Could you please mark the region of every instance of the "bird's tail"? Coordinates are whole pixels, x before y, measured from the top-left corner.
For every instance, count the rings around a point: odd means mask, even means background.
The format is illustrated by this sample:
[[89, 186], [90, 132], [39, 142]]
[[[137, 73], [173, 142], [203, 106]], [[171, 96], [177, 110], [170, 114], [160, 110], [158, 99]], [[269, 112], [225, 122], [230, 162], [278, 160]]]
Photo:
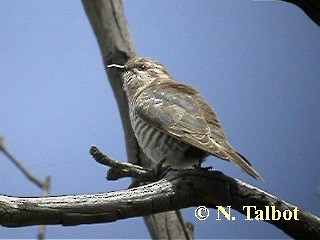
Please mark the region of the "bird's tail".
[[230, 160], [234, 163], [241, 169], [253, 177], [260, 180], [264, 181], [264, 180], [260, 174], [253, 168], [251, 164], [244, 156], [237, 152], [234, 152], [234, 154], [232, 154], [232, 159]]

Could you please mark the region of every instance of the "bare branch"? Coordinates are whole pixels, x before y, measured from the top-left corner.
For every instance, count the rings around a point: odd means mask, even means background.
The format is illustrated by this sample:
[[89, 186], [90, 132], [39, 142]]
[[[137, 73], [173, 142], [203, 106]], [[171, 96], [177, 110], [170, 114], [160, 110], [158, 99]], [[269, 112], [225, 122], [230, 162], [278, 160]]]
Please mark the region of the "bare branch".
[[[12, 197], [0, 195], [0, 224], [4, 226], [14, 227], [44, 224], [51, 224], [74, 225], [110, 222], [131, 217], [141, 216], [184, 208], [192, 206], [204, 205], [209, 207], [224, 206], [230, 206], [241, 213], [254, 218], [253, 213], [249, 214], [242, 206], [255, 206], [260, 210], [265, 210], [265, 206], [274, 206], [280, 211], [297, 209], [297, 216], [299, 220], [288, 220], [280, 219], [276, 221], [266, 220], [281, 229], [291, 237], [303, 239], [315, 239], [320, 233], [320, 219], [312, 214], [286, 202], [268, 193], [246, 183], [229, 177], [217, 171], [189, 170], [170, 170], [164, 178], [156, 182], [135, 188], [102, 194], [86, 195], [76, 195], [41, 198], [24, 198]], [[128, 167], [125, 163], [124, 168]]]
[[[50, 187], [51, 183], [50, 182], [50, 176], [47, 176], [45, 180], [43, 182], [36, 177], [28, 170], [23, 166], [21, 162], [16, 159], [14, 155], [10, 152], [6, 146], [5, 147], [4, 137], [0, 136], [0, 151], [1, 151], [9, 158], [26, 177], [32, 182], [40, 188], [42, 189], [43, 195], [45, 197], [49, 196], [50, 192]], [[45, 239], [45, 225], [41, 225], [40, 227], [39, 225], [38, 235], [38, 239], [41, 240]]]
[[90, 150], [90, 153], [95, 160], [99, 163], [110, 167], [107, 178], [109, 180], [117, 180], [121, 178], [129, 177], [140, 178], [138, 179], [143, 179], [146, 181], [150, 180], [154, 180], [154, 173], [150, 174], [151, 172], [140, 166], [129, 163], [125, 163], [114, 160], [110, 158], [106, 155], [100, 152], [98, 148], [94, 146], [92, 146]]
[[[49, 176], [48, 175], [43, 183], [43, 189], [42, 187], [43, 195], [44, 197], [48, 197], [50, 195], [51, 181], [51, 177]], [[45, 238], [46, 229], [45, 225], [40, 225], [38, 231], [38, 240], [44, 240]]]
[[9, 151], [5, 145], [4, 138], [2, 137], [0, 137], [0, 151], [2, 151], [11, 161], [29, 180], [35, 184], [40, 188], [43, 189], [43, 187], [44, 183], [33, 175], [33, 174], [24, 167], [21, 162], [18, 161], [13, 154]]
[[[210, 192], [210, 188], [206, 188], [206, 181], [202, 179], [202, 181], [194, 179], [193, 185], [196, 190], [196, 193], [190, 192], [196, 202], [199, 201], [199, 205], [203, 204], [215, 208], [217, 205], [222, 206], [230, 206], [240, 212], [248, 216], [247, 209], [242, 206], [253, 206], [261, 210], [266, 210], [266, 206], [274, 206], [282, 212], [286, 210], [292, 210], [296, 209], [306, 219], [292, 220], [285, 220], [281, 219], [272, 221], [271, 219], [267, 221], [281, 229], [289, 235], [299, 238], [304, 238], [307, 231], [312, 237], [313, 232], [320, 233], [320, 219], [305, 211], [263, 191], [250, 185], [235, 179], [226, 176], [219, 172], [216, 173], [221, 174], [222, 180], [226, 180], [230, 183], [225, 184], [218, 192]], [[109, 173], [115, 172], [120, 174], [113, 177], [116, 179], [123, 177], [132, 177], [148, 179], [150, 181], [157, 178], [150, 169], [144, 169], [138, 166], [132, 164], [124, 163], [111, 159], [104, 154], [100, 152], [98, 148], [92, 146], [90, 153], [97, 162], [102, 163], [110, 167]], [[212, 188], [216, 191], [218, 190], [214, 186], [219, 187], [216, 183], [212, 183]], [[184, 231], [188, 232], [193, 227], [185, 227]], [[200, 171], [199, 175], [209, 172]], [[153, 221], [160, 221], [163, 219], [153, 219]], [[302, 230], [301, 232], [296, 232], [296, 228]], [[165, 227], [165, 224], [159, 224], [157, 225]], [[308, 222], [308, 229], [304, 226]], [[165, 179], [171, 180], [166, 175]], [[165, 169], [163, 174], [168, 173]], [[121, 172], [130, 173], [128, 174], [122, 174]], [[181, 215], [178, 211], [177, 216]], [[207, 183], [211, 184], [211, 180]], [[183, 226], [187, 226], [184, 223]], [[188, 236], [187, 232], [185, 236]]]
[[307, 16], [316, 24], [320, 27], [320, 1], [318, 0], [279, 0], [282, 1], [291, 3], [295, 5], [304, 11]]

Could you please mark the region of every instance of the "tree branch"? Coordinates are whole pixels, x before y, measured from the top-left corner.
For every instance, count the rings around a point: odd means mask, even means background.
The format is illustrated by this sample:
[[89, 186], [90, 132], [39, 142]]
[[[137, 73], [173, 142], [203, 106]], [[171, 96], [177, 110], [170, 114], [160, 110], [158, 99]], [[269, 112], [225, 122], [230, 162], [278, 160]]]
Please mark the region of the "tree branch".
[[5, 145], [4, 140], [4, 138], [0, 136], [0, 151], [2, 151], [3, 152], [5, 156], [7, 156], [10, 161], [25, 175], [28, 179], [40, 188], [43, 189], [44, 185], [44, 182], [43, 182], [39, 179], [36, 177], [22, 165], [22, 163], [17, 160], [13, 154], [9, 151]]
[[320, 27], [320, 1], [318, 0], [279, 0], [282, 1], [291, 3], [295, 5], [304, 11], [307, 16], [316, 24]]
[[[297, 216], [299, 220], [285, 220], [281, 218], [277, 220], [266, 220], [270, 223], [281, 229], [291, 237], [299, 239], [316, 239], [320, 234], [320, 219], [316, 216], [253, 186], [236, 179], [227, 176], [217, 171], [206, 171], [194, 169], [190, 170], [171, 170], [160, 180], [146, 185], [126, 190], [101, 194], [64, 196], [41, 198], [20, 198], [0, 195], [0, 225], [14, 227], [44, 224], [52, 224], [73, 225], [109, 222], [132, 217], [142, 216], [194, 206], [203, 205], [214, 208], [218, 206], [229, 206], [248, 217], [255, 217], [253, 212], [249, 214], [242, 206], [256, 206], [256, 209], [265, 211], [265, 206], [275, 206], [277, 210], [281, 211], [298, 209]], [[130, 170], [137, 173], [142, 170], [139, 166], [132, 166], [127, 163], [116, 162], [111, 164], [113, 168], [123, 168], [122, 171]], [[108, 158], [96, 148], [92, 148], [93, 158], [99, 157]]]
[[[27, 178], [41, 189], [44, 197], [46, 197], [50, 195], [51, 178], [48, 175], [45, 180], [46, 181], [42, 181], [33, 175], [30, 171], [25, 168], [21, 162], [17, 160], [15, 156], [10, 152], [6, 146], [4, 141], [4, 137], [0, 136], [0, 151], [2, 151], [8, 158]], [[39, 225], [38, 235], [38, 239], [41, 240], [45, 239], [45, 225], [41, 225], [40, 227]]]

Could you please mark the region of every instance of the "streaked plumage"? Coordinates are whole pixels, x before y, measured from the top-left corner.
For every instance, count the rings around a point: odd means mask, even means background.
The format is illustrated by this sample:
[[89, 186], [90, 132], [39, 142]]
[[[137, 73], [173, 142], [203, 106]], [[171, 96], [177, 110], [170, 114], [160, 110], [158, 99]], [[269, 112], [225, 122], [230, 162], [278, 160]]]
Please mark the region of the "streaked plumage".
[[251, 165], [243, 156], [236, 152], [228, 142], [221, 125], [214, 110], [202, 99], [198, 90], [190, 86], [178, 83], [171, 77], [165, 66], [153, 60], [146, 58], [132, 58], [124, 65], [123, 83], [129, 102], [130, 117], [132, 126], [139, 144], [148, 157], [156, 163], [165, 158], [164, 165], [169, 165], [174, 168], [187, 168], [199, 162], [201, 163], [205, 157], [211, 154], [222, 159], [233, 162], [243, 170], [255, 178], [262, 179], [262, 177], [253, 169]]

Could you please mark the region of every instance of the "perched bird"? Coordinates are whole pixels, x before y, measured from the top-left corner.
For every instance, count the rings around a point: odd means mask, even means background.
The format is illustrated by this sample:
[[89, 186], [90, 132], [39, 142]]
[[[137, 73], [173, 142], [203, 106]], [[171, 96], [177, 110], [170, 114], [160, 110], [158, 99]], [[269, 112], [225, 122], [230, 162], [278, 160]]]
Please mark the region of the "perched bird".
[[208, 105], [200, 95], [199, 91], [193, 87], [176, 82], [172, 77], [165, 66], [149, 58], [144, 58], [136, 57], [129, 60], [124, 66], [115, 64], [108, 65], [109, 68], [116, 68], [121, 69], [122, 73], [123, 86], [129, 103], [129, 110], [131, 123], [137, 140], [140, 146], [147, 156], [156, 164], [167, 166], [178, 169], [183, 169], [196, 165], [200, 166], [205, 157], [211, 154], [224, 160], [231, 161], [244, 171], [253, 177], [258, 179], [262, 179], [258, 172], [254, 170], [252, 166], [246, 158], [239, 153], [229, 144], [226, 136], [214, 110]]

